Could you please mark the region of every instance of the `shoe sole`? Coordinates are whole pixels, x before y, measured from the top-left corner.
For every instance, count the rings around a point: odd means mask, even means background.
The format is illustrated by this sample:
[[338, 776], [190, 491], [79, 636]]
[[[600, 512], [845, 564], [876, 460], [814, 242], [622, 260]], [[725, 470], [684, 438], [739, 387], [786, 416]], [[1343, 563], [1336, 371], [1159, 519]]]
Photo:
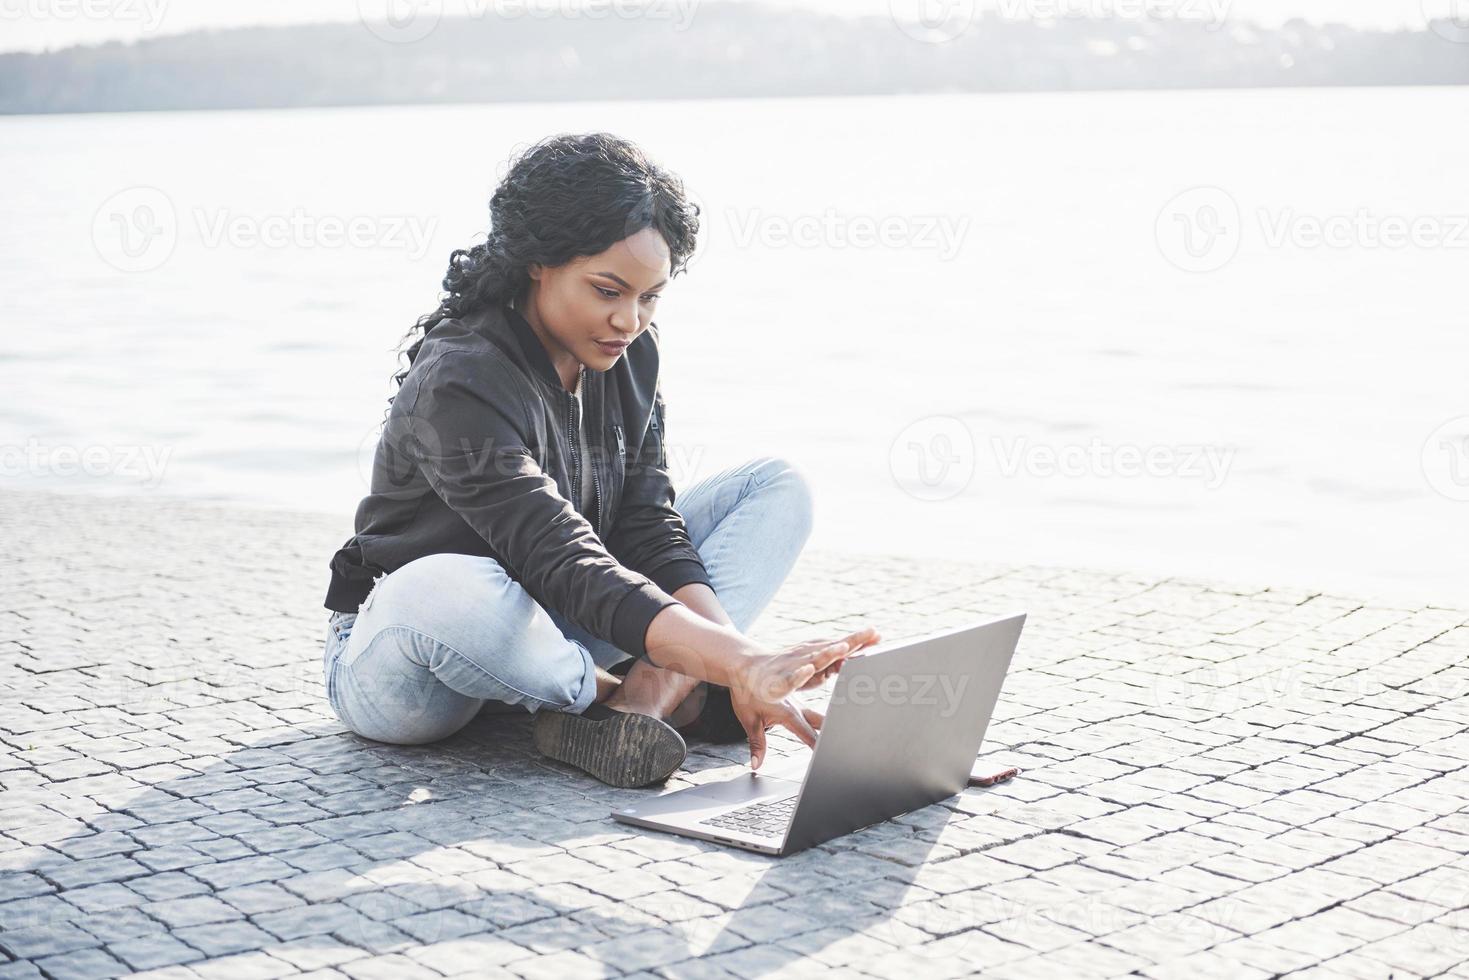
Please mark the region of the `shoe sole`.
[[676, 730], [652, 716], [615, 710], [595, 705], [585, 714], [545, 711], [537, 712], [533, 728], [533, 739], [536, 749], [547, 757], [573, 766], [610, 785], [623, 788], [635, 788], [665, 781], [686, 760], [687, 744]]

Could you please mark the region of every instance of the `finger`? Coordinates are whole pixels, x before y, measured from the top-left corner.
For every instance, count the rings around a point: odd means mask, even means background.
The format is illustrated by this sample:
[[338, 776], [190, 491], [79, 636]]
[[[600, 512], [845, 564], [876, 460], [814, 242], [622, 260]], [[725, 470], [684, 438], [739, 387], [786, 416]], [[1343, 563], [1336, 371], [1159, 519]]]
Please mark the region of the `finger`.
[[850, 634], [844, 638], [854, 651], [874, 644], [880, 641], [881, 637], [877, 630], [871, 627], [865, 627]]
[[816, 673], [805, 683], [799, 686], [798, 690], [811, 690], [821, 687], [825, 681], [835, 674], [839, 664]]
[[753, 727], [747, 730], [751, 751], [751, 769], [757, 771], [764, 757], [766, 748], [766, 738], [763, 726], [758, 723]]
[[813, 664], [808, 663], [800, 666], [795, 669], [790, 676], [790, 678], [794, 686], [798, 687], [810, 681], [818, 672], [818, 668]]
[[804, 743], [809, 747], [814, 749], [816, 744], [816, 733], [803, 716], [794, 706], [790, 706], [784, 713], [781, 721], [784, 726], [795, 734]]
[[794, 691], [808, 684], [817, 671], [812, 664], [800, 664], [799, 666], [789, 667], [771, 676], [768, 683], [764, 685], [759, 693], [759, 699], [767, 703], [776, 704], [782, 701]]
[[822, 712], [814, 708], [804, 707], [802, 710], [802, 714], [806, 721], [815, 731], [819, 732], [824, 722], [824, 716]]
[[807, 662], [814, 668], [813, 672], [823, 671], [837, 661], [846, 657], [850, 651], [849, 644], [844, 640], [809, 654]]

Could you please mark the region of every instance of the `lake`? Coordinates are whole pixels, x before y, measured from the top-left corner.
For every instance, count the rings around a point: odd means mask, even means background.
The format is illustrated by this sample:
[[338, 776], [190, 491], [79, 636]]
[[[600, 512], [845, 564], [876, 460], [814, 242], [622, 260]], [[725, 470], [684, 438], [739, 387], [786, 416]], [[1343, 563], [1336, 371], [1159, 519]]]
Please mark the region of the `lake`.
[[1469, 581], [1469, 400], [1464, 286], [1469, 269], [1468, 90], [1394, 89], [1028, 94], [407, 107], [0, 118], [2, 197], [0, 486], [171, 496], [330, 512], [349, 530], [404, 330], [434, 306], [447, 255], [485, 230], [488, 198], [513, 149], [553, 132], [604, 129], [632, 138], [685, 179], [709, 220], [700, 253], [660, 301], [673, 478], [681, 486], [754, 455], [782, 454], [804, 469], [818, 494], [813, 548], [1099, 568], [1462, 604]]

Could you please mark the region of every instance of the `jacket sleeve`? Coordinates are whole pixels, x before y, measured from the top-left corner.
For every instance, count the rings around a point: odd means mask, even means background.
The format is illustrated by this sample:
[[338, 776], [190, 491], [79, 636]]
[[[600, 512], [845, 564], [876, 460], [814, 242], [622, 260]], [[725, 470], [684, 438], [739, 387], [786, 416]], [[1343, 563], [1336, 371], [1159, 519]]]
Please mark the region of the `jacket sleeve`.
[[626, 462], [623, 494], [615, 524], [607, 539], [608, 549], [627, 567], [647, 575], [665, 592], [670, 594], [689, 582], [700, 582], [713, 589], [709, 574], [692, 542], [681, 514], [674, 507], [676, 495], [668, 473], [665, 443], [665, 409], [660, 386], [655, 385], [652, 412], [635, 458]]
[[647, 576], [625, 567], [608, 552], [586, 519], [558, 491], [554, 480], [542, 470], [530, 448], [532, 429], [523, 403], [525, 383], [497, 358], [473, 352], [449, 350], [437, 356], [417, 382], [407, 424], [397, 423], [402, 439], [433, 491], [485, 540], [510, 573], [536, 601], [561, 613], [571, 622], [632, 655], [646, 658], [647, 626], [661, 609], [678, 602]]

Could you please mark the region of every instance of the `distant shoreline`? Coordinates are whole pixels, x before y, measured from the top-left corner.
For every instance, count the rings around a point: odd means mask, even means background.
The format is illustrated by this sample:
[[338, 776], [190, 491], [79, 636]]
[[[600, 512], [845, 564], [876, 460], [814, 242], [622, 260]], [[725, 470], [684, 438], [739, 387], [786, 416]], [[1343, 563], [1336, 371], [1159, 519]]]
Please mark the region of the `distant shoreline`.
[[1249, 91], [1392, 90], [1424, 89], [1443, 90], [1469, 87], [1469, 83], [1421, 83], [1406, 82], [1397, 84], [1349, 84], [1235, 85], [1069, 89], [986, 90], [977, 91], [877, 92], [743, 96], [653, 96], [647, 97], [536, 99], [473, 101], [341, 103], [306, 105], [246, 105], [209, 108], [179, 108], [163, 107], [109, 110], [69, 109], [23, 112], [0, 111], [0, 118], [103, 116], [138, 114], [304, 111], [324, 109], [432, 108], [445, 107], [557, 104], [578, 102], [595, 103], [639, 102], [784, 101], [804, 99], [859, 98], [922, 98], [938, 96], [995, 96], [1018, 97], [1038, 95], [1075, 95], [1164, 94], [1181, 92], [1234, 93]]
[[776, 98], [977, 93], [1167, 91], [1388, 87], [1449, 87], [1469, 84], [1469, 31], [1445, 21], [1417, 30], [1380, 30], [1292, 21], [1273, 29], [1242, 21], [1114, 18], [1035, 22], [984, 15], [940, 42], [917, 38], [887, 17], [852, 18], [754, 5], [710, 4], [682, 30], [635, 18], [602, 21], [447, 18], [420, 38], [387, 40], [358, 23], [231, 28], [0, 55], [0, 115], [71, 115], [92, 113]]

